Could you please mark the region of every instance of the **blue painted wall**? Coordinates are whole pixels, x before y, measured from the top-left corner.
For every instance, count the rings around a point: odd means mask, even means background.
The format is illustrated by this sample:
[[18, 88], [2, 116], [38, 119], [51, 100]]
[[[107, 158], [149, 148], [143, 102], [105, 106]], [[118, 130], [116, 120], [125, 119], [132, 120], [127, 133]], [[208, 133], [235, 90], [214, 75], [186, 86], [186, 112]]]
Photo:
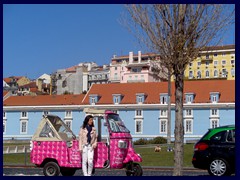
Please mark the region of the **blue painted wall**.
[[[159, 121], [159, 110], [155, 109], [156, 110], [150, 109], [143, 109], [143, 133], [140, 135], [147, 135], [162, 136], [167, 134], [160, 134], [159, 130], [160, 126]], [[203, 135], [210, 127], [210, 109], [198, 109], [193, 109], [193, 132], [190, 136], [199, 135]], [[9, 135], [13, 136], [20, 135], [20, 121], [21, 111], [11, 111], [6, 113], [7, 120], [6, 123], [6, 133], [3, 135]], [[130, 131], [132, 135], [139, 135], [135, 133], [135, 109], [127, 109], [125, 110], [119, 110], [119, 114], [121, 118], [124, 122], [126, 126]], [[28, 111], [28, 124], [27, 135], [32, 135], [34, 134], [39, 123], [42, 118], [43, 111], [39, 111]], [[220, 126], [224, 125], [235, 124], [235, 109], [230, 109], [227, 108], [223, 109], [219, 109], [219, 124]], [[72, 126], [72, 130], [77, 136], [81, 127], [85, 117], [85, 113], [81, 111], [77, 110], [72, 112], [72, 119], [73, 117]], [[172, 136], [174, 135], [175, 121], [175, 110], [171, 110], [171, 132]], [[55, 111], [50, 109], [50, 113], [58, 116], [64, 120], [65, 114], [65, 110], [59, 110]], [[102, 135], [106, 135], [106, 131], [104, 126], [102, 124]]]

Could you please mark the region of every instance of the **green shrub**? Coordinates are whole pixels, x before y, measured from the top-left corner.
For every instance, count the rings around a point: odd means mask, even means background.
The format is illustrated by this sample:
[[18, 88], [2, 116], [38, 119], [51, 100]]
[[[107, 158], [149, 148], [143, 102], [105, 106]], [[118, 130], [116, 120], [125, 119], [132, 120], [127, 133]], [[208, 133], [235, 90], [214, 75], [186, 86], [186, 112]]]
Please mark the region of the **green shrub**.
[[163, 144], [167, 143], [167, 140], [165, 138], [161, 137], [156, 137], [152, 139], [141, 138], [135, 141], [134, 140], [134, 145], [139, 145], [154, 144]]
[[163, 137], [156, 137], [152, 140], [152, 144], [163, 144], [167, 143], [167, 139], [166, 139]]
[[143, 145], [148, 144], [148, 140], [144, 138], [141, 138], [137, 140], [134, 142], [134, 145]]

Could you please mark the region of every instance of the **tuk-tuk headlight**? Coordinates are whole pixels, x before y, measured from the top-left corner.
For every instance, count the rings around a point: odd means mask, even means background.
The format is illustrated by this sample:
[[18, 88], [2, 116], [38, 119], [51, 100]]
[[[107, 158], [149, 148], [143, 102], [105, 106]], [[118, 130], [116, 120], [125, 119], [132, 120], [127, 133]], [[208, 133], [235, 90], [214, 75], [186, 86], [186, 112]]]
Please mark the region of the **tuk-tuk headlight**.
[[119, 148], [123, 148], [126, 149], [127, 147], [127, 142], [122, 140], [119, 140], [118, 142], [118, 146]]
[[32, 151], [33, 147], [33, 143], [34, 142], [30, 141], [30, 151]]

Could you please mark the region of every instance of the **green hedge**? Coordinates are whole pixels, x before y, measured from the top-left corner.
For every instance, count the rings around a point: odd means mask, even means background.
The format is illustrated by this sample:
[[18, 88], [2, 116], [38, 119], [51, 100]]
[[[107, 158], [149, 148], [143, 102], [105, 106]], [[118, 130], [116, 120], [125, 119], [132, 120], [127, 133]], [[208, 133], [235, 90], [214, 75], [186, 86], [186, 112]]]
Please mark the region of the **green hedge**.
[[167, 139], [163, 137], [162, 137], [158, 136], [160, 137], [156, 137], [152, 139], [141, 138], [135, 141], [134, 140], [134, 145], [139, 145], [154, 144], [163, 144], [167, 143]]

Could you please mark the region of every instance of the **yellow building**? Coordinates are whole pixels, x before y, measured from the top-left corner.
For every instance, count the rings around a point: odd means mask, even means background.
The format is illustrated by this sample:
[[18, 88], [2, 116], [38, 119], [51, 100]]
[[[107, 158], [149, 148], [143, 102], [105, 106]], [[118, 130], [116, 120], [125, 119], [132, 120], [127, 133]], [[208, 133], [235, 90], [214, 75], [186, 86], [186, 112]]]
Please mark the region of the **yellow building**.
[[185, 80], [204, 79], [220, 79], [235, 80], [235, 45], [225, 45], [223, 46], [216, 46], [208, 47], [205, 51], [201, 51], [197, 59], [190, 63], [189, 64], [186, 68], [185, 73]]

